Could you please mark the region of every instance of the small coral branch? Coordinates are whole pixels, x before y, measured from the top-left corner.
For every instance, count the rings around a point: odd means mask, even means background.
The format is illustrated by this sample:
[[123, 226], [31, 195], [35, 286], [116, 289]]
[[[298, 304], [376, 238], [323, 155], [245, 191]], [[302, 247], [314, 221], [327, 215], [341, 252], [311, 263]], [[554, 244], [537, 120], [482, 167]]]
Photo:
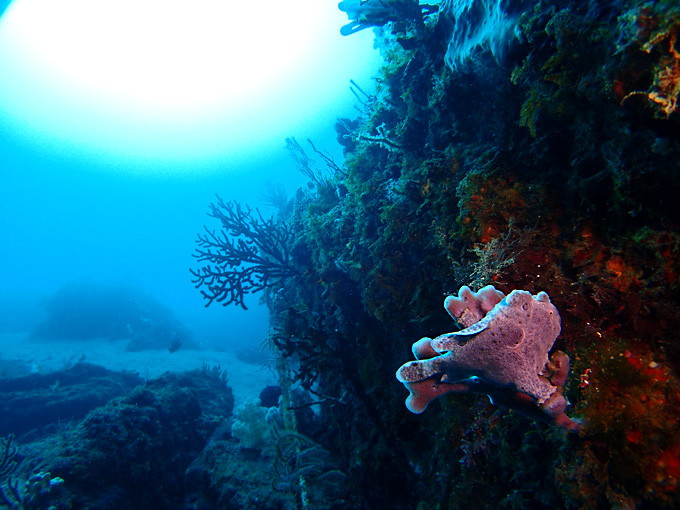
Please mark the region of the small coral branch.
[[621, 100], [621, 104], [625, 103], [629, 98], [639, 96], [646, 97], [650, 103], [656, 107], [655, 118], [667, 119], [678, 109], [678, 99], [680, 95], [680, 53], [676, 49], [677, 42], [680, 35], [680, 25], [675, 24], [668, 28], [662, 30], [641, 46], [641, 50], [646, 53], [655, 56], [656, 61], [653, 66], [654, 81], [652, 87], [646, 91], [634, 91], [629, 93]]
[[0, 507], [15, 508], [15, 503], [20, 500], [20, 493], [17, 483], [12, 476], [16, 470], [17, 464], [16, 456], [17, 450], [13, 443], [14, 436], [11, 435], [5, 438], [0, 438]]
[[[297, 140], [293, 136], [285, 139], [287, 149], [296, 163], [298, 171], [306, 177], [319, 189], [327, 187], [331, 185], [331, 176], [317, 169], [315, 161], [310, 158]], [[339, 170], [339, 167], [334, 163], [330, 157], [324, 155], [315, 148], [311, 140], [308, 140], [315, 152], [323, 157], [328, 166], [332, 170]], [[332, 161], [332, 165], [327, 164]]]
[[235, 201], [225, 202], [218, 195], [217, 202], [210, 205], [209, 216], [218, 219], [222, 224], [222, 230], [216, 231], [205, 228], [205, 234], [199, 234], [196, 242], [198, 246], [193, 256], [200, 262], [207, 262], [204, 266], [197, 270], [190, 270], [194, 277], [192, 281], [207, 301], [206, 307], [216, 301], [223, 305], [236, 304], [247, 310], [244, 300], [246, 294], [259, 292], [282, 279], [297, 274], [290, 261], [290, 249], [292, 234], [289, 226], [272, 218], [265, 220], [260, 212]]
[[5, 438], [0, 438], [0, 483], [11, 475], [16, 468], [16, 448], [13, 444], [14, 435], [11, 435]]
[[403, 148], [403, 146], [391, 140], [388, 135], [386, 125], [383, 123], [375, 128], [378, 135], [377, 136], [361, 135], [357, 136], [360, 140], [375, 143], [381, 144], [393, 149], [399, 149]]

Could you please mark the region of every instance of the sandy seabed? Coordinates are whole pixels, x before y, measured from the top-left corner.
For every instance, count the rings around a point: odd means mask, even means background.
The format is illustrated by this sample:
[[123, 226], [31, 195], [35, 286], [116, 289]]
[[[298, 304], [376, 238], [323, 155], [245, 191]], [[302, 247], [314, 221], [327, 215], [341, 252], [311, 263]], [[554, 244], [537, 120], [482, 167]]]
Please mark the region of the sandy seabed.
[[210, 368], [218, 366], [227, 373], [228, 384], [233, 390], [236, 404], [258, 397], [264, 386], [277, 384], [276, 376], [271, 366], [271, 354], [262, 351], [261, 364], [248, 363], [241, 360], [235, 351], [195, 350], [181, 349], [173, 353], [164, 350], [126, 351], [127, 340], [112, 341], [104, 339], [98, 340], [43, 340], [31, 338], [28, 334], [14, 334], [0, 334], [0, 377], [7, 377], [37, 373], [45, 373], [70, 367], [80, 361], [97, 364], [112, 370], [120, 371], [124, 370], [135, 372], [145, 379], [155, 378], [165, 372], [181, 372], [206, 366]]

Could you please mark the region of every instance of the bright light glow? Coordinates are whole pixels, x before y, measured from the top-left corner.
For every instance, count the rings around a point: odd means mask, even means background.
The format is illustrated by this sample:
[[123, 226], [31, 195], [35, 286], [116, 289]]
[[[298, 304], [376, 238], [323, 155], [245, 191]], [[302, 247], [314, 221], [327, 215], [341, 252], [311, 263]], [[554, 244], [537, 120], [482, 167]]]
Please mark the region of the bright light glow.
[[376, 63], [366, 37], [340, 38], [337, 30], [346, 21], [331, 0], [14, 0], [0, 20], [0, 113], [13, 132], [55, 146], [67, 146], [100, 157], [181, 160], [213, 159], [240, 150], [244, 151], [274, 140], [281, 146], [283, 138], [335, 103], [340, 95], [347, 97], [349, 80]]

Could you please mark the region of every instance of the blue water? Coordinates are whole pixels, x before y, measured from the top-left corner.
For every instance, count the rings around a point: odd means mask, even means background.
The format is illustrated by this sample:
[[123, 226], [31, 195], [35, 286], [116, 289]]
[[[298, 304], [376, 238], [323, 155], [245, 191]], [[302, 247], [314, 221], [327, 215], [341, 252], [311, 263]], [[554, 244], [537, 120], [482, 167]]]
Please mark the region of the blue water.
[[[195, 238], [205, 225], [218, 229], [218, 223], [205, 215], [215, 194], [262, 208], [266, 215], [274, 212], [260, 200], [269, 182], [282, 182], [289, 194], [305, 182], [285, 148], [285, 136], [295, 136], [303, 142], [307, 137], [340, 161], [342, 157], [332, 125], [340, 115], [355, 116], [354, 98], [349, 89], [350, 78], [367, 83], [376, 64], [371, 37], [340, 38], [337, 25], [327, 26], [328, 53], [334, 55], [346, 45], [346, 60], [324, 60], [329, 69], [321, 69], [313, 58], [311, 67], [298, 69], [297, 79], [285, 89], [266, 83], [268, 98], [252, 97], [252, 104], [239, 105], [259, 127], [249, 144], [229, 140], [230, 113], [225, 111], [205, 125], [203, 135], [193, 123], [181, 137], [183, 118], [163, 117], [163, 123], [177, 122], [177, 126], [164, 126], [149, 151], [121, 143], [138, 124], [116, 124], [110, 139], [93, 146], [89, 131], [109, 121], [105, 116], [98, 120], [93, 113], [78, 110], [77, 92], [61, 110], [58, 101], [32, 108], [45, 97], [26, 96], [26, 108], [0, 101], [0, 333], [29, 332], [45, 317], [45, 301], [63, 286], [77, 281], [97, 285], [128, 285], [146, 292], [171, 309], [199, 343], [212, 347], [259, 342], [267, 332], [267, 313], [255, 296], [248, 300], [250, 310], [215, 305], [206, 309], [199, 292], [192, 287], [189, 268], [197, 266], [192, 256]], [[36, 69], [22, 77], [0, 68], [0, 75], [11, 84], [11, 90], [42, 90], [41, 94], [60, 93], [46, 80], [34, 83], [31, 76], [49, 76], [50, 68]], [[217, 140], [221, 149], [187, 156], [200, 138]], [[315, 99], [301, 83], [313, 84], [327, 74], [335, 76], [336, 87], [319, 86]], [[0, 22], [0, 37], [8, 28], [13, 10], [29, 0], [14, 0]], [[10, 56], [0, 60], [0, 67], [21, 49], [4, 47], [0, 53]], [[342, 23], [343, 16], [331, 1], [327, 9]], [[73, 135], [72, 125], [83, 124], [82, 140]], [[174, 161], [166, 156], [174, 151], [183, 155]], [[220, 139], [220, 122], [224, 122], [225, 138]], [[68, 135], [60, 138], [60, 121]], [[279, 103], [281, 112], [270, 106]], [[148, 131], [139, 136], [153, 137]], [[37, 60], [33, 67], [45, 64]]]

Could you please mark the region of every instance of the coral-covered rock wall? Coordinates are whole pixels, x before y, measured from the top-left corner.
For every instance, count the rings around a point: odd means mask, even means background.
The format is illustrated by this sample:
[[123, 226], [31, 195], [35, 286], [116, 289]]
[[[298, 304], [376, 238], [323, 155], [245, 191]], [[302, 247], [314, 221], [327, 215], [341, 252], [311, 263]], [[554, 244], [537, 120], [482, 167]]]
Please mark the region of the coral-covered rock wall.
[[[422, 25], [388, 24], [375, 35], [385, 60], [375, 95], [361, 93], [363, 114], [357, 119], [339, 121], [338, 130], [348, 158], [342, 170], [310, 192], [299, 192], [292, 221], [296, 242], [291, 256], [301, 275], [269, 296], [276, 322], [272, 338], [294, 379], [309, 391], [322, 423], [314, 438], [333, 454], [349, 480], [347, 494], [336, 504], [362, 508], [667, 508], [680, 504], [679, 380], [680, 350], [676, 336], [679, 324], [680, 210], [677, 206], [680, 145], [680, 117], [675, 107], [680, 89], [680, 7], [677, 2], [581, 1], [535, 1], [516, 18], [517, 39], [500, 59], [481, 47], [453, 70], [445, 63], [451, 28], [443, 12]], [[470, 395], [445, 396], [417, 417], [404, 409], [405, 390], [394, 378], [394, 370], [410, 358], [410, 346], [418, 338], [452, 330], [452, 322], [441, 307], [444, 296], [467, 284], [476, 289], [490, 282], [505, 293], [515, 289], [547, 292], [562, 316], [562, 333], [554, 346], [572, 357], [572, 372], [564, 392], [584, 426], [578, 434], [569, 434], [511, 411], [497, 409], [482, 397]]]

